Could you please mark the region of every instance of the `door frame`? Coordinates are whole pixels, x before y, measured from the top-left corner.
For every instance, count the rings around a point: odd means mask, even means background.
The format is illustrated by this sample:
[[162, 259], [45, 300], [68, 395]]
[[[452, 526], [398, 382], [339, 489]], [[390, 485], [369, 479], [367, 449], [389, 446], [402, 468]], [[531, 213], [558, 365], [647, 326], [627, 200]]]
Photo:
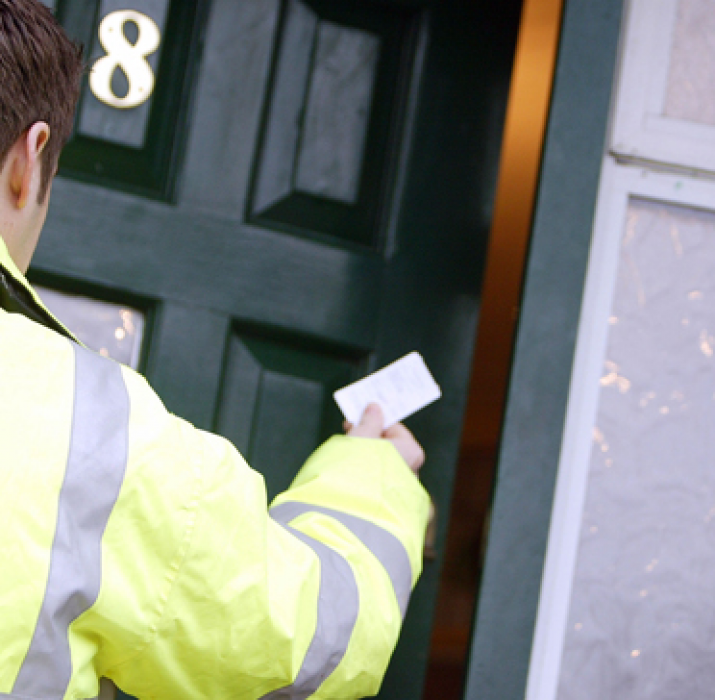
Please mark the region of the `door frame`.
[[525, 696], [569, 390], [601, 168], [605, 147], [624, 0], [566, 0], [540, 179], [504, 423], [494, 487], [489, 535], [469, 656], [465, 700], [522, 700]]

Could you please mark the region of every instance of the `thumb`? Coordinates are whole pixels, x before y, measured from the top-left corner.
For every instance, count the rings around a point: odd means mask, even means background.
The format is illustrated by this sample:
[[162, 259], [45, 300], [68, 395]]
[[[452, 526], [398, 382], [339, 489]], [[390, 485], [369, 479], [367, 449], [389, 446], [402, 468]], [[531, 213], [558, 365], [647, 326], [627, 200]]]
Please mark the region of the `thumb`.
[[376, 403], [369, 403], [365, 410], [358, 425], [352, 427], [347, 434], [353, 437], [380, 438], [383, 432], [384, 418], [381, 407]]

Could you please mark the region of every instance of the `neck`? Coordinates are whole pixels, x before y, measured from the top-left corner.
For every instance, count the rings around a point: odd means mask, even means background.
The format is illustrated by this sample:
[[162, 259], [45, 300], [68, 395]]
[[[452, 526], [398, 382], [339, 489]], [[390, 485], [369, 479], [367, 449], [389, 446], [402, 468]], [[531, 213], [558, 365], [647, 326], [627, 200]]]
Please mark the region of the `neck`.
[[5, 225], [0, 219], [0, 236], [3, 240], [7, 248], [8, 253], [19, 270], [25, 275], [29, 266], [36, 243], [34, 244], [29, 240], [30, 236], [23, 236], [22, 232], [18, 232], [16, 227]]

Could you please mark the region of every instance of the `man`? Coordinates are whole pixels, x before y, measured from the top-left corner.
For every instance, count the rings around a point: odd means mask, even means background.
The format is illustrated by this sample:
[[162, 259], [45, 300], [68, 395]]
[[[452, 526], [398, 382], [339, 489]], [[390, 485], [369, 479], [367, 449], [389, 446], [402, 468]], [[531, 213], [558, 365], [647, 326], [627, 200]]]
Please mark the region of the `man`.
[[224, 439], [202, 432], [168, 413], [141, 376], [80, 346], [44, 307], [24, 278], [44, 223], [57, 157], [70, 132], [82, 66], [80, 53], [37, 0], [0, 0], [0, 572], [0, 697], [39, 700], [96, 698], [102, 676], [139, 698], [353, 698], [376, 694], [396, 639], [411, 590], [419, 574], [429, 499], [415, 476], [424, 459], [420, 446], [402, 425], [383, 432], [381, 410], [373, 405], [347, 436], [334, 436], [311, 457], [288, 490], [267, 511], [263, 481]]

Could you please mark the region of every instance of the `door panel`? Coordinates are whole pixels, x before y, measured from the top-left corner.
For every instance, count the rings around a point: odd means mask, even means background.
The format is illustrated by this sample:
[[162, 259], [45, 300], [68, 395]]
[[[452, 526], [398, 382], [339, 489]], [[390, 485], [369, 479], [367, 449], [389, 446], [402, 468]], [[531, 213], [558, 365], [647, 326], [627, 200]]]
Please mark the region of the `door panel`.
[[362, 363], [344, 355], [326, 353], [325, 349], [302, 348], [299, 339], [290, 341], [255, 337], [251, 332], [236, 329], [230, 339], [221, 391], [216, 429], [234, 443], [253, 467], [265, 475], [269, 497], [273, 497], [289, 486], [298, 469], [318, 444], [341, 429], [341, 417], [334, 408], [332, 392], [357, 378], [357, 370]]
[[180, 191], [180, 199], [184, 206], [195, 211], [205, 211], [221, 217], [240, 220], [245, 213], [248, 190], [273, 53], [273, 41], [281, 5], [278, 0], [243, 1], [229, 0], [213, 0], [207, 23], [201, 61], [201, 76], [195, 88], [196, 97], [192, 115], [186, 160]]
[[[270, 495], [285, 488], [306, 456], [327, 436], [340, 430], [341, 416], [331, 397], [334, 389], [414, 349], [423, 352], [446, 397], [411, 420], [430, 457], [423, 477], [442, 514], [436, 550], [444, 540], [476, 319], [482, 266], [519, 2], [510, 0], [497, 11], [485, 0], [199, 0], [127, 0], [124, 7], [153, 17], [162, 32], [159, 50], [150, 55], [157, 82], [144, 105], [121, 111], [95, 100], [89, 82], [84, 86], [75, 134], [62, 158], [47, 224], [30, 275], [48, 286], [131, 305], [147, 316], [141, 367], [170, 410], [233, 441], [265, 478]], [[392, 700], [420, 698], [439, 571], [439, 558], [427, 562], [381, 696]], [[57, 17], [98, 57], [98, 27], [115, 5], [106, 0], [57, 0]], [[113, 75], [112, 89], [120, 99], [128, 87], [126, 76]], [[130, 45], [141, 31], [128, 23], [121, 29]]]
[[199, 308], [193, 305], [170, 300], [154, 305], [154, 320], [152, 337], [147, 354], [146, 373], [155, 389], [168, 407], [184, 418], [198, 426], [208, 428], [212, 424], [223, 368], [223, 352], [229, 328], [229, 320], [225, 314]]
[[389, 195], [391, 180], [388, 165], [391, 153], [399, 148], [400, 129], [396, 111], [404, 96], [400, 79], [407, 74], [415, 52], [414, 38], [418, 14], [398, 7], [365, 3], [358, 9], [354, 3], [311, 0], [291, 0], [284, 5], [274, 51], [274, 64], [249, 212], [250, 220], [290, 231], [325, 234], [372, 247], [383, 244], [384, 222], [380, 220], [380, 201]]

